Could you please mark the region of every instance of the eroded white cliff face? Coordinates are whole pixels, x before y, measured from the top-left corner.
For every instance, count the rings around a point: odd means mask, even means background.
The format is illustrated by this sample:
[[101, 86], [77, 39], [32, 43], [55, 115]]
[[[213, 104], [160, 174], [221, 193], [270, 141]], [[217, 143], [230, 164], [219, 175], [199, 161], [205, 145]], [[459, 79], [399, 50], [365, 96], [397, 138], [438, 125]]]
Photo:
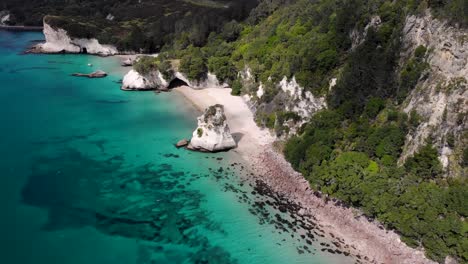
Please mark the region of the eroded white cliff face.
[[186, 83], [189, 87], [194, 89], [215, 88], [228, 88], [227, 84], [220, 84], [220, 83], [215, 75], [211, 73], [207, 73], [207, 79], [202, 81], [190, 81], [186, 76], [186, 75], [178, 71], [175, 71], [172, 76], [172, 77], [166, 80], [162, 73], [157, 70], [151, 72], [147, 74], [143, 75], [132, 69], [124, 77], [122, 83], [121, 90], [167, 90], [169, 87], [172, 81], [178, 79]]
[[76, 38], [70, 37], [68, 33], [64, 29], [58, 28], [54, 28], [45, 22], [43, 31], [46, 41], [47, 42], [39, 44], [35, 47], [37, 51], [45, 53], [59, 53], [63, 52], [68, 53], [85, 53], [105, 56], [114, 55], [119, 53], [116, 47], [109, 45], [100, 44], [98, 40], [94, 38], [90, 39], [80, 38]]
[[411, 16], [407, 18], [404, 29], [403, 50], [402, 58], [408, 58], [419, 45], [424, 45], [429, 51], [427, 60], [429, 67], [425, 78], [419, 82], [416, 88], [411, 92], [404, 105], [404, 111], [408, 113], [415, 111], [422, 117], [422, 121], [416, 129], [407, 135], [403, 153], [400, 161], [403, 161], [414, 153], [429, 140], [438, 148], [441, 162], [446, 169], [449, 175], [466, 173], [460, 165], [460, 161], [463, 149], [467, 144], [466, 132], [467, 128], [468, 96], [468, 31], [461, 29], [455, 28], [442, 21], [435, 19], [428, 13], [422, 17]]
[[237, 145], [232, 136], [224, 113], [224, 107], [218, 104], [207, 108], [202, 116], [198, 117], [198, 125], [193, 134], [188, 147], [189, 149], [213, 152], [231, 149], [236, 147]]
[[[300, 120], [292, 118], [287, 120], [282, 120], [281, 125], [276, 121], [275, 125], [287, 127], [287, 131], [283, 131], [276, 136], [283, 138], [294, 135], [299, 127], [306, 122], [317, 112], [327, 107], [326, 101], [325, 97], [314, 96], [310, 91], [305, 91], [305, 89], [298, 84], [294, 75], [289, 81], [286, 76], [278, 83], [274, 84], [274, 88], [279, 90], [274, 97], [267, 100], [264, 98], [268, 93], [267, 89], [273, 89], [269, 88], [261, 82], [256, 82], [251, 70], [248, 66], [238, 73], [238, 75], [242, 81], [244, 95], [243, 98], [247, 103], [253, 112], [262, 115], [277, 112], [285, 112], [298, 114]], [[336, 77], [330, 81], [330, 88], [336, 84]], [[271, 82], [271, 78], [267, 81]]]
[[162, 74], [158, 71], [151, 71], [150, 73], [143, 75], [132, 69], [124, 76], [121, 89], [124, 90], [165, 90], [170, 85], [164, 78]]
[[5, 10], [1, 11], [0, 12], [0, 25], [7, 25], [10, 20], [11, 16], [9, 12]]
[[296, 80], [294, 76], [289, 82], [285, 76], [279, 84], [282, 91], [288, 94], [290, 98], [289, 103], [285, 105], [285, 110], [293, 112], [297, 114], [305, 120], [309, 119], [314, 113], [322, 109], [327, 107], [325, 97], [315, 97], [311, 92], [307, 91], [304, 92], [304, 88], [300, 87]]
[[179, 79], [185, 82], [190, 87], [195, 89], [214, 88], [227, 88], [228, 86], [227, 84], [223, 83], [220, 82], [217, 78], [215, 74], [209, 72], [207, 73], [207, 77], [205, 80], [197, 81], [193, 81], [189, 80], [187, 76], [184, 73], [177, 71], [174, 72], [174, 77]]

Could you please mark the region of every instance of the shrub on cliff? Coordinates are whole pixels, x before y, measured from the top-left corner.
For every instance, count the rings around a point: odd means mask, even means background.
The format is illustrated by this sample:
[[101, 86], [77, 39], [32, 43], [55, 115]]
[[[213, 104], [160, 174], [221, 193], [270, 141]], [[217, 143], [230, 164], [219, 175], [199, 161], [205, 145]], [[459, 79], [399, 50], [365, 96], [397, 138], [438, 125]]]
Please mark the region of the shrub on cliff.
[[143, 75], [145, 75], [153, 71], [158, 69], [158, 61], [156, 58], [149, 56], [142, 56], [144, 57], [140, 57], [137, 62], [133, 65], [134, 70]]
[[201, 50], [197, 48], [192, 47], [189, 53], [183, 56], [180, 62], [180, 71], [186, 74], [189, 80], [194, 81], [198, 81], [205, 80], [207, 75], [208, 69], [206, 64], [206, 60]]

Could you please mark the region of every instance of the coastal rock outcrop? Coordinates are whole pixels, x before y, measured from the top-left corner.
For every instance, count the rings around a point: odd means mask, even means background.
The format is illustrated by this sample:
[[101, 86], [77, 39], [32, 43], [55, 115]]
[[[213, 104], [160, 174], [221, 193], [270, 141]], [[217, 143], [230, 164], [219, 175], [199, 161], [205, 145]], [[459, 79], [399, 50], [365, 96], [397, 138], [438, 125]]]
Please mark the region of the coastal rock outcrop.
[[216, 104], [207, 108], [202, 116], [198, 117], [198, 125], [194, 132], [188, 148], [194, 150], [212, 152], [221, 151], [235, 148], [237, 145], [231, 133], [227, 123], [223, 105]]
[[183, 139], [179, 141], [174, 145], [178, 148], [179, 148], [187, 146], [189, 143], [190, 142], [186, 139]]
[[173, 71], [170, 77], [166, 77], [158, 70], [151, 70], [150, 72], [143, 74], [133, 69], [124, 76], [121, 89], [124, 90], [156, 90], [165, 91], [169, 89], [174, 87], [173, 85], [179, 86], [180, 84], [188, 86], [193, 89], [216, 88], [227, 88], [228, 84], [220, 83], [215, 75], [210, 73], [207, 74], [207, 78], [205, 80], [197, 81], [190, 81], [186, 76], [186, 75], [178, 71]]
[[132, 69], [124, 76], [121, 89], [124, 90], [167, 90], [169, 83], [167, 82], [159, 71], [151, 71], [146, 74], [141, 74], [135, 70]]
[[10, 13], [8, 11], [2, 10], [4, 11], [0, 11], [0, 25], [8, 25], [10, 21], [11, 17]]
[[[285, 138], [296, 133], [297, 129], [306, 122], [317, 112], [328, 107], [324, 96], [316, 96], [299, 85], [294, 76], [288, 79], [285, 75], [282, 80], [274, 85], [277, 92], [274, 98], [266, 99], [267, 89], [263, 83], [257, 83], [253, 77], [250, 68], [246, 67], [243, 71], [239, 72], [239, 76], [242, 81], [242, 85], [247, 93], [244, 98], [250, 106], [252, 111], [262, 120], [265, 115], [270, 115], [277, 111], [288, 112], [287, 116], [279, 118], [275, 116], [274, 126], [283, 129], [275, 129], [276, 135], [281, 138]], [[330, 83], [336, 82], [336, 79], [332, 79]]]
[[80, 73], [75, 73], [71, 75], [73, 76], [80, 77], [97, 78], [103, 78], [107, 76], [107, 73], [101, 70], [99, 70], [88, 74]]
[[43, 31], [46, 41], [45, 43], [41, 43], [35, 46], [31, 51], [37, 53], [82, 53], [98, 55], [105, 56], [114, 55], [119, 53], [116, 47], [111, 45], [100, 44], [98, 40], [94, 38], [86, 39], [88, 38], [74, 38], [69, 35], [67, 31], [61, 28], [55, 28], [48, 24], [44, 18], [44, 26]]
[[403, 105], [403, 110], [410, 115], [418, 114], [420, 121], [416, 128], [408, 133], [400, 162], [417, 152], [421, 146], [425, 145], [428, 138], [439, 151], [439, 158], [448, 175], [466, 175], [468, 171], [461, 164], [464, 149], [468, 143], [466, 136], [468, 112], [468, 49], [467, 33], [466, 29], [453, 27], [446, 22], [434, 18], [428, 11], [423, 17], [409, 16], [405, 21], [402, 58], [409, 58], [418, 47], [423, 46], [427, 49], [427, 61], [428, 67], [425, 71], [424, 78], [420, 79], [416, 87], [410, 94]]
[[279, 84], [281, 90], [289, 95], [291, 102], [289, 105], [286, 105], [286, 110], [291, 111], [296, 113], [304, 119], [306, 119], [316, 112], [327, 107], [325, 97], [316, 97], [309, 91], [304, 92], [304, 88], [299, 85], [294, 76], [289, 82], [285, 76]]
[[190, 87], [195, 89], [214, 88], [228, 88], [228, 86], [230, 86], [225, 83], [220, 82], [215, 74], [208, 72], [206, 76], [206, 79], [197, 81], [192, 81], [187, 78], [184, 74], [178, 71], [175, 71], [174, 76], [174, 77], [179, 79], [185, 82]]

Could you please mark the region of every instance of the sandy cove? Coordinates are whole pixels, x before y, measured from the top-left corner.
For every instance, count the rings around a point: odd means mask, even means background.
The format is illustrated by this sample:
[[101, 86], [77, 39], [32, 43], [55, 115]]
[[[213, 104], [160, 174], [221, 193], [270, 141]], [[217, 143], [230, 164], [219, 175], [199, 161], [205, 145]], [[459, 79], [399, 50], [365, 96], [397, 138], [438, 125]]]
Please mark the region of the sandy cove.
[[174, 90], [181, 93], [186, 98], [198, 109], [202, 112], [211, 105], [220, 104], [224, 105], [225, 114], [227, 118], [227, 121], [234, 138], [238, 144], [237, 148], [233, 150], [247, 160], [252, 157], [252, 154], [259, 154], [260, 147], [270, 146], [274, 139], [268, 131], [260, 129], [254, 122], [254, 116], [242, 97], [236, 96], [232, 96], [230, 93], [231, 89], [210, 88], [204, 89], [193, 89], [186, 86], [175, 88]]
[[406, 263], [410, 264], [435, 263], [425, 257], [423, 251], [410, 248], [400, 240], [396, 232], [385, 230], [381, 224], [375, 221], [371, 223], [358, 209], [342, 207], [338, 201], [322, 198], [320, 194], [310, 189], [309, 184], [300, 173], [296, 172], [280, 153], [274, 150], [272, 144], [275, 140], [268, 131], [259, 128], [254, 121], [254, 117], [247, 104], [242, 97], [230, 95], [230, 89], [209, 88], [197, 90], [185, 86], [174, 89], [191, 102], [201, 111], [211, 105], [218, 104], [224, 105], [227, 118], [231, 130], [239, 146], [233, 151], [237, 153], [247, 162], [258, 179], [266, 183], [274, 191], [285, 196], [294, 203], [298, 203], [304, 209], [302, 213], [316, 219], [317, 222], [325, 232], [330, 240], [339, 240], [350, 246], [350, 254], [364, 256], [358, 261], [369, 263]]

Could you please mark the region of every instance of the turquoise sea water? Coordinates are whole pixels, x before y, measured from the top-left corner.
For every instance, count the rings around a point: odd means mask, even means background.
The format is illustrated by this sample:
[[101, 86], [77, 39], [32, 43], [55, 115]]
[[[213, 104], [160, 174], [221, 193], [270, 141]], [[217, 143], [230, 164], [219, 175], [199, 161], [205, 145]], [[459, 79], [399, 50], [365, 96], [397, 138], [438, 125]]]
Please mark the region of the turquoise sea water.
[[[40, 33], [17, 33], [0, 31], [0, 108], [2, 119], [0, 135], [0, 204], [3, 210], [0, 219], [0, 264], [53, 263], [67, 264], [82, 263], [142, 264], [154, 263], [351, 263], [352, 259], [324, 250], [320, 236], [300, 236], [292, 222], [291, 216], [274, 208], [247, 183], [242, 183], [237, 176], [244, 172], [229, 153], [205, 154], [190, 152], [173, 147], [173, 142], [190, 135], [196, 124], [197, 111], [176, 93], [128, 92], [120, 91], [118, 82], [126, 70], [119, 66], [119, 59], [71, 55], [19, 55], [34, 40], [43, 39]], [[69, 75], [74, 72], [89, 72], [100, 69], [109, 73], [108, 78], [98, 79], [77, 78]]]

